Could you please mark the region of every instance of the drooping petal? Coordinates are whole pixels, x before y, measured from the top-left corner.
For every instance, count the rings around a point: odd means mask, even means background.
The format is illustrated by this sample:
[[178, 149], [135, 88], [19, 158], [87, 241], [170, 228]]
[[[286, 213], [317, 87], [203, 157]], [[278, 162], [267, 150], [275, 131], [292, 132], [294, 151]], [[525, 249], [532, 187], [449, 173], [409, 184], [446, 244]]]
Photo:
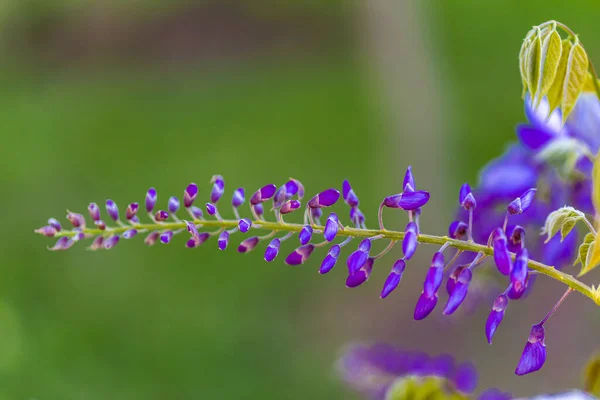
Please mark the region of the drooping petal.
[[274, 260], [277, 257], [281, 243], [279, 238], [274, 238], [269, 244], [266, 249], [265, 252], [264, 257], [265, 261], [270, 262]]
[[456, 284], [454, 287], [452, 292], [449, 297], [446, 305], [442, 314], [449, 315], [455, 312], [464, 300], [468, 292], [469, 285], [471, 281], [472, 277], [472, 271], [468, 268], [464, 268], [458, 276]]
[[507, 239], [504, 232], [501, 228], [497, 228], [493, 234], [494, 260], [498, 270], [504, 275], [508, 275], [510, 273], [512, 266], [512, 260], [509, 253], [507, 245]]
[[337, 234], [339, 227], [339, 220], [337, 214], [333, 213], [331, 213], [326, 222], [323, 235], [324, 235], [325, 239], [330, 242], [334, 240]]
[[305, 245], [309, 243], [312, 237], [313, 231], [312, 227], [309, 225], [305, 225], [301, 230], [299, 234], [299, 240], [302, 245]]
[[398, 259], [394, 264], [391, 271], [386, 280], [383, 287], [380, 297], [385, 298], [396, 289], [400, 282], [404, 271], [406, 266], [405, 259]]
[[321, 192], [313, 197], [308, 203], [309, 208], [314, 208], [327, 207], [331, 206], [337, 202], [340, 196], [340, 194], [338, 190], [332, 188]]
[[409, 222], [406, 228], [406, 234], [403, 240], [402, 245], [402, 249], [406, 260], [410, 260], [416, 251], [418, 243], [417, 240], [418, 230], [417, 226], [415, 222]]
[[322, 262], [319, 272], [321, 274], [325, 274], [329, 272], [336, 264], [339, 257], [342, 248], [338, 245], [333, 245], [330, 249], [327, 255]]
[[188, 185], [184, 191], [184, 206], [187, 208], [191, 206], [196, 198], [198, 194], [198, 188], [196, 184], [192, 183]]
[[539, 370], [545, 362], [546, 358], [545, 333], [543, 325], [533, 325], [528, 339], [515, 372], [516, 375], [524, 375]]
[[437, 294], [430, 296], [423, 292], [420, 296], [415, 307], [414, 314], [414, 320], [421, 320], [425, 318], [432, 312], [435, 307], [437, 303], [438, 298]]
[[239, 246], [238, 247], [238, 252], [243, 253], [249, 252], [254, 249], [259, 242], [259, 238], [257, 237], [250, 237], [241, 242]]
[[348, 276], [346, 282], [346, 287], [353, 288], [361, 285], [368, 280], [371, 274], [375, 260], [372, 258], [368, 258], [367, 262], [355, 273]]
[[230, 234], [228, 231], [224, 231], [219, 235], [218, 242], [218, 248], [223, 251], [224, 250], [227, 248], [230, 236]]
[[304, 263], [308, 259], [312, 253], [315, 247], [311, 244], [307, 244], [301, 246], [296, 249], [286, 257], [285, 263], [289, 265], [300, 265]]
[[495, 300], [491, 311], [486, 322], [485, 331], [487, 339], [489, 344], [492, 344], [492, 339], [498, 327], [502, 321], [505, 313], [505, 310], [508, 304], [508, 299], [506, 295], [502, 294]]

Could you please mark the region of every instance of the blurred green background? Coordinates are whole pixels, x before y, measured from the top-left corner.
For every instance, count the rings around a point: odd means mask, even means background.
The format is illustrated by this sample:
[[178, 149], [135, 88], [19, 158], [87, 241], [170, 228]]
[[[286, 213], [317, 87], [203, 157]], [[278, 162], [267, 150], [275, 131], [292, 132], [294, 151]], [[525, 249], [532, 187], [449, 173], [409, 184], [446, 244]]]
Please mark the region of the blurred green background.
[[[549, 360], [541, 372], [519, 379], [512, 374], [530, 327], [560, 294], [560, 285], [546, 280], [527, 301], [509, 312], [493, 346], [487, 346], [483, 331], [489, 303], [469, 317], [431, 318], [417, 324], [411, 315], [432, 249], [423, 248], [408, 270], [399, 290], [383, 302], [378, 296], [393, 256], [380, 263], [369, 283], [355, 290], [346, 289], [342, 263], [327, 276], [318, 276], [319, 254], [298, 269], [287, 266], [280, 259], [269, 265], [262, 260], [262, 249], [245, 255], [218, 251], [213, 241], [196, 250], [186, 250], [179, 236], [171, 246], [145, 247], [141, 238], [122, 243], [109, 252], [88, 252], [83, 244], [63, 253], [49, 253], [44, 247], [53, 243], [31, 233], [51, 216], [63, 219], [66, 208], [84, 213], [87, 203], [112, 198], [124, 209], [130, 201], [142, 201], [147, 187], [156, 186], [161, 203], [194, 180], [207, 197], [213, 173], [226, 176], [227, 201], [234, 187], [244, 186], [249, 192], [268, 182], [283, 183], [290, 175], [303, 181], [310, 194], [350, 178], [372, 227], [379, 198], [399, 191], [405, 166], [414, 165], [418, 187], [430, 190], [433, 198], [422, 216], [427, 232], [443, 232], [451, 218], [459, 183], [476, 181], [477, 170], [514, 138], [514, 125], [523, 119], [517, 56], [522, 39], [530, 27], [549, 19], [561, 20], [579, 33], [592, 59], [600, 62], [597, 17], [600, 5], [592, 1], [417, 1], [227, 1], [5, 0], [0, 3], [1, 48], [0, 83], [0, 170], [2, 223], [0, 249], [0, 399], [356, 399], [336, 378], [334, 365], [342, 346], [354, 340], [383, 340], [433, 353], [450, 352], [461, 360], [474, 359], [481, 373], [481, 387], [496, 386], [522, 396], [579, 386], [579, 368], [597, 345], [598, 311], [589, 301], [573, 297], [548, 325]], [[389, 225], [401, 226], [401, 216], [389, 215]], [[287, 243], [281, 252], [290, 251], [295, 243]]]

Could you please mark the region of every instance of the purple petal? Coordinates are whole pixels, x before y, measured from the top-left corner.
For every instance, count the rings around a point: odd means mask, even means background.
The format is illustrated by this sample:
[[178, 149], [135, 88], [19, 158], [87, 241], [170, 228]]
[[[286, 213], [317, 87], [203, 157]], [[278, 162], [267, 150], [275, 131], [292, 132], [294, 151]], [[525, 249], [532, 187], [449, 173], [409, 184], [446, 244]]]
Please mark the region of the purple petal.
[[[356, 224], [361, 224], [365, 222], [365, 217], [363, 213], [357, 208], [354, 207], [350, 209], [350, 214], [349, 214], [351, 221], [355, 223]], [[313, 209], [316, 210], [320, 210], [318, 209]]]
[[398, 194], [386, 197], [384, 200], [384, 206], [391, 208], [399, 208], [408, 211], [413, 211], [425, 205], [429, 201], [430, 195], [427, 191], [415, 191], [413, 192], [405, 192]]
[[227, 248], [230, 235], [231, 234], [227, 231], [223, 231], [219, 236], [218, 241], [218, 247], [220, 250], [224, 250]]
[[347, 265], [349, 274], [352, 275], [365, 265], [369, 257], [369, 252], [365, 251], [359, 249], [352, 253], [347, 259]]
[[85, 219], [82, 214], [73, 213], [69, 211], [66, 216], [66, 217], [73, 226], [73, 227], [78, 228], [82, 227], [81, 228], [85, 227], [86, 224]]
[[467, 394], [471, 394], [475, 389], [477, 385], [478, 381], [478, 374], [476, 369], [474, 365], [470, 362], [466, 362], [457, 366], [453, 379], [454, 384], [456, 389], [461, 392]]
[[361, 241], [357, 249], [368, 253], [371, 249], [372, 245], [372, 241], [369, 239], [365, 239]]
[[285, 263], [289, 265], [299, 265], [304, 263], [312, 253], [314, 249], [314, 245], [310, 244], [305, 245], [301, 246], [296, 249], [286, 257]]
[[57, 232], [55, 228], [53, 226], [47, 225], [35, 230], [36, 233], [41, 234], [47, 237], [51, 237], [55, 236]]
[[414, 320], [421, 320], [425, 318], [432, 312], [435, 307], [437, 303], [438, 296], [436, 294], [430, 297], [429, 297], [424, 293], [422, 293], [417, 302], [414, 312]]
[[505, 310], [508, 304], [508, 299], [506, 295], [502, 294], [496, 298], [491, 311], [486, 322], [485, 330], [487, 339], [489, 344], [492, 344], [492, 339], [498, 327], [502, 321], [505, 313]]
[[160, 232], [158, 231], [154, 231], [149, 234], [148, 234], [144, 240], [145, 244], [149, 246], [150, 246], [154, 245], [159, 238], [160, 234]]
[[187, 186], [187, 187], [184, 192], [184, 207], [188, 208], [192, 205], [198, 194], [198, 188], [196, 184], [192, 183]]
[[53, 251], [57, 251], [68, 250], [75, 242], [70, 238], [66, 236], [64, 236], [59, 238], [53, 247], [48, 247], [48, 250]]
[[331, 213], [326, 222], [325, 228], [324, 229], [324, 233], [323, 233], [326, 240], [330, 242], [334, 240], [337, 234], [339, 226], [339, 221], [338, 217], [335, 213]]
[[126, 219], [130, 221], [135, 217], [137, 213], [139, 208], [139, 204], [136, 202], [129, 204], [126, 210]]
[[535, 188], [531, 188], [526, 191], [522, 196], [521, 194], [521, 204], [522, 212], [525, 212], [531, 205], [534, 199], [537, 190]]
[[466, 183], [461, 186], [461, 187], [459, 195], [459, 204], [461, 204], [462, 205], [466, 199], [468, 195], [468, 194], [472, 193], [472, 191], [469, 184], [467, 183]]
[[163, 210], [159, 210], [154, 216], [154, 217], [156, 221], [164, 221], [168, 219], [169, 217], [169, 213]]
[[452, 239], [457, 239], [461, 240], [465, 238], [466, 238], [468, 228], [467, 224], [461, 221], [454, 221], [449, 225], [448, 234]]
[[173, 237], [173, 232], [171, 231], [165, 231], [167, 232], [163, 232], [160, 236], [160, 241], [164, 244], [169, 244]]
[[95, 203], [90, 203], [88, 207], [88, 210], [91, 218], [95, 221], [101, 220], [100, 219], [100, 210], [97, 204]]
[[369, 258], [363, 267], [359, 269], [356, 273], [348, 276], [346, 282], [346, 286], [349, 288], [353, 288], [361, 285], [369, 279], [374, 263], [374, 258]]
[[264, 213], [264, 208], [262, 204], [263, 203], [258, 203], [260, 204], [252, 205], [252, 206], [254, 210], [258, 216], [262, 216]]
[[533, 325], [529, 337], [522, 354], [518, 365], [515, 371], [515, 375], [524, 375], [539, 370], [545, 362], [546, 358], [545, 333], [543, 325]]
[[171, 196], [169, 199], [168, 204], [168, 208], [169, 212], [173, 213], [173, 214], [177, 212], [179, 210], [180, 206], [180, 202], [178, 198], [174, 196]]
[[329, 207], [337, 202], [340, 196], [340, 192], [335, 189], [331, 188], [321, 192], [315, 196], [308, 202], [308, 206], [311, 208]]
[[382, 298], [386, 298], [390, 293], [396, 289], [399, 284], [406, 266], [404, 259], [400, 259], [395, 262], [392, 269], [385, 282], [380, 296]]
[[278, 238], [274, 238], [269, 244], [266, 249], [265, 252], [264, 257], [265, 261], [270, 262], [274, 260], [277, 256], [280, 248], [280, 239]]
[[248, 232], [248, 231], [252, 225], [252, 223], [249, 219], [245, 218], [241, 220], [240, 220], [238, 224], [239, 230], [243, 233]]
[[557, 136], [549, 132], [545, 129], [541, 129], [531, 125], [519, 124], [516, 129], [516, 133], [519, 140], [523, 145], [531, 150], [538, 150], [550, 142], [551, 140], [556, 138]]
[[330, 249], [327, 255], [324, 259], [319, 270], [319, 274], [325, 274], [329, 272], [336, 264], [339, 257], [342, 248], [338, 245], [333, 245]]
[[513, 289], [517, 292], [521, 292], [525, 289], [525, 284], [528, 274], [528, 270], [527, 266], [528, 262], [528, 253], [526, 249], [522, 249], [517, 252], [514, 264], [512, 269], [510, 273], [510, 278]]
[[122, 236], [123, 236], [124, 239], [130, 239], [137, 235], [138, 231], [135, 229], [128, 229], [128, 230], [124, 232]]
[[149, 214], [150, 213], [152, 212], [156, 204], [157, 200], [157, 193], [156, 189], [152, 187], [148, 191], [146, 195], [145, 202], [146, 210]]
[[206, 206], [206, 210], [209, 215], [215, 215], [217, 211], [217, 209], [215, 205], [211, 203], [207, 203]]
[[484, 391], [479, 395], [478, 400], [510, 400], [514, 398], [510, 393], [503, 392], [497, 389], [493, 388]]
[[113, 235], [104, 241], [104, 248], [108, 250], [114, 248], [117, 244], [119, 242], [120, 236], [116, 235]]
[[62, 228], [60, 222], [54, 218], [51, 218], [47, 221], [50, 226], [51, 226], [58, 232], [62, 230]]
[[288, 200], [281, 206], [280, 210], [279, 210], [281, 214], [287, 214], [292, 212], [300, 208], [301, 204], [300, 201], [296, 200]]
[[359, 204], [359, 200], [357, 196], [353, 190], [348, 180], [344, 180], [342, 186], [342, 192], [344, 201], [351, 207], [357, 207]]
[[502, 228], [498, 228], [493, 234], [494, 260], [498, 270], [504, 275], [508, 275], [510, 273], [512, 266], [512, 260], [509, 253], [507, 246], [507, 240]]
[[245, 200], [245, 192], [244, 188], [240, 187], [234, 191], [232, 198], [232, 206], [236, 208], [239, 207], [244, 204]]
[[225, 185], [223, 177], [220, 175], [216, 175], [212, 177], [211, 181], [213, 185], [210, 197], [210, 201], [213, 203], [217, 203], [220, 199], [222, 196], [224, 192], [224, 187]]
[[203, 216], [203, 211], [199, 208], [195, 206], [190, 206], [189, 209], [192, 215], [195, 219], [201, 219]]
[[254, 193], [250, 199], [251, 204], [254, 205], [261, 203], [272, 198], [277, 190], [277, 188], [273, 183], [268, 185], [264, 186]]
[[104, 237], [102, 236], [97, 236], [88, 248], [93, 251], [96, 251], [104, 248], [103, 244], [104, 240]]
[[245, 253], [250, 251], [254, 249], [259, 242], [259, 238], [257, 237], [250, 237], [241, 242], [237, 250], [241, 253]]
[[403, 184], [404, 192], [407, 192], [416, 190], [416, 187], [414, 179], [412, 173], [412, 167], [408, 166], [405, 174]]
[[449, 315], [455, 312], [464, 300], [468, 292], [469, 285], [471, 281], [472, 277], [472, 271], [468, 268], [464, 268], [461, 272], [453, 289], [449, 297], [446, 305], [443, 311], [443, 315]]
[[302, 229], [299, 234], [299, 240], [302, 245], [305, 245], [309, 243], [312, 237], [313, 231], [312, 227], [308, 225], [305, 225]]
[[410, 222], [406, 228], [406, 234], [403, 240], [402, 245], [402, 249], [406, 260], [410, 260], [416, 251], [418, 243], [417, 240], [417, 228], [415, 222]]

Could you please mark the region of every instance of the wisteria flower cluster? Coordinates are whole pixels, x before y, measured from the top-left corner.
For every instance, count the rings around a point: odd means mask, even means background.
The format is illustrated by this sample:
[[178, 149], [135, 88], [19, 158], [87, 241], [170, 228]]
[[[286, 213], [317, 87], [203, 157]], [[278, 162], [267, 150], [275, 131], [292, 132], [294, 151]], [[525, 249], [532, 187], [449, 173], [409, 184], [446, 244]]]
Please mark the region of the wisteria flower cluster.
[[[432, 357], [426, 353], [401, 349], [382, 343], [374, 344], [354, 344], [345, 349], [337, 364], [337, 369], [342, 380], [352, 389], [360, 393], [367, 398], [377, 400], [442, 399], [452, 399], [457, 400], [475, 398], [479, 400], [510, 400], [516, 397], [512, 394], [496, 388], [483, 389], [476, 398], [474, 393], [478, 385], [478, 372], [474, 364], [470, 362], [458, 363], [449, 353]], [[584, 390], [575, 390], [551, 395], [546, 394], [535, 397], [529, 400], [555, 399], [572, 400], [592, 400], [599, 391], [596, 387], [600, 382], [598, 374], [593, 371], [599, 366], [597, 357], [591, 361], [585, 371]]]
[[[386, 299], [397, 289], [409, 263], [421, 242], [438, 246], [424, 277], [422, 292], [415, 304], [414, 320], [423, 320], [437, 307], [443, 283], [448, 296], [441, 314], [454, 314], [464, 302], [484, 263], [492, 259], [499, 276], [505, 279], [505, 289], [494, 299], [484, 332], [490, 345], [511, 302], [520, 300], [533, 286], [538, 274], [563, 282], [568, 288], [545, 317], [533, 325], [514, 373], [521, 375], [540, 370], [546, 359], [545, 324], [569, 295], [576, 290], [600, 305], [600, 291], [559, 269], [574, 260], [582, 265], [580, 277], [600, 265], [600, 236], [586, 215], [600, 210], [600, 162], [595, 155], [600, 147], [600, 90], [595, 72], [578, 38], [565, 25], [552, 21], [535, 28], [526, 36], [520, 56], [521, 71], [525, 90], [525, 109], [530, 123], [517, 127], [519, 142], [483, 169], [476, 187], [465, 184], [459, 189], [457, 218], [449, 224], [447, 236], [421, 233], [419, 220], [431, 194], [417, 188], [411, 167], [407, 168], [400, 192], [383, 197], [378, 212], [378, 229], [368, 229], [357, 193], [347, 179], [341, 184], [341, 191], [334, 187], [323, 190], [305, 200], [305, 188], [299, 180], [291, 178], [281, 185], [266, 184], [247, 196], [244, 187], [235, 189], [231, 197], [233, 219], [222, 218], [219, 208], [224, 203], [225, 181], [221, 175], [213, 175], [208, 203], [199, 204], [199, 187], [193, 182], [184, 189], [182, 197], [170, 196], [164, 209], [159, 208], [156, 188], [149, 188], [142, 203], [129, 203], [122, 214], [114, 200], [105, 200], [105, 218], [98, 203], [88, 205], [89, 220], [83, 214], [68, 211], [66, 218], [73, 227], [65, 230], [54, 217], [35, 232], [59, 239], [49, 250], [65, 250], [88, 238], [91, 250], [112, 249], [121, 241], [143, 234], [146, 245], [170, 244], [179, 235], [186, 236], [186, 248], [198, 248], [212, 238], [221, 251], [227, 250], [231, 242], [244, 235], [237, 245], [237, 252], [248, 253], [264, 243], [264, 260], [272, 263], [279, 255], [283, 241], [298, 241], [294, 250], [282, 256], [287, 265], [303, 265], [319, 248], [323, 248], [319, 272], [325, 274], [331, 271], [343, 257], [347, 268], [346, 287], [353, 288], [363, 285], [390, 250], [401, 243], [402, 257], [387, 263], [389, 271], [379, 296]], [[408, 218], [404, 230], [389, 230], [384, 225], [384, 211], [403, 211]], [[349, 209], [347, 220], [327, 210], [341, 199]], [[284, 218], [293, 213], [302, 214], [302, 223], [287, 223]], [[374, 242], [387, 241], [385, 248], [376, 254], [372, 249]], [[588, 232], [581, 241], [575, 226], [580, 222]], [[247, 201], [251, 218], [241, 216], [240, 209]], [[570, 36], [563, 40], [558, 32], [559, 27]], [[546, 235], [543, 239], [536, 233], [542, 228]], [[144, 210], [149, 222], [141, 222]], [[342, 256], [343, 248], [351, 249]], [[591, 87], [598, 93], [589, 93]]]

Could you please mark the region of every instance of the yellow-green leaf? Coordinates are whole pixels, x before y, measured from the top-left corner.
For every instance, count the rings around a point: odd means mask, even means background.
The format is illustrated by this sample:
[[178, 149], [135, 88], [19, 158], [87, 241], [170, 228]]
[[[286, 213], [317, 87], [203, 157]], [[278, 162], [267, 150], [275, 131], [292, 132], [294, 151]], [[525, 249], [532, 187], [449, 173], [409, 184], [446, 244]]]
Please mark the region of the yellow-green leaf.
[[581, 262], [582, 268], [583, 270], [586, 266], [589, 249], [591, 245], [595, 239], [595, 235], [592, 233], [588, 233], [584, 238], [584, 239], [578, 250], [578, 256], [573, 265], [574, 266]]
[[535, 97], [538, 89], [539, 69], [539, 61], [541, 57], [541, 49], [542, 45], [541, 38], [541, 32], [539, 28], [537, 28], [535, 37], [533, 37], [528, 49], [527, 53], [526, 66], [526, 73], [527, 83], [532, 101]]
[[596, 235], [594, 241], [590, 244], [587, 257], [585, 267], [582, 263], [582, 268], [578, 276], [582, 276], [586, 274], [596, 268], [600, 262], [600, 235]]
[[576, 222], [585, 219], [585, 214], [582, 212], [572, 207], [566, 206], [554, 211], [548, 215], [541, 233], [547, 236], [546, 242], [548, 242], [554, 235], [560, 231], [563, 238], [572, 230]]
[[524, 98], [528, 88], [527, 81], [527, 56], [532, 39], [532, 36], [537, 32], [535, 28], [529, 31], [524, 40], [519, 53], [519, 65], [521, 77], [523, 88], [522, 97]]
[[566, 76], [568, 59], [569, 54], [573, 44], [568, 40], [563, 40], [562, 43], [561, 57], [555, 76], [554, 81], [547, 94], [550, 110], [549, 115], [560, 105]]
[[547, 33], [542, 33], [542, 44], [539, 65], [539, 72], [537, 90], [534, 103], [534, 107], [537, 108], [541, 100], [549, 91], [554, 81], [561, 58], [562, 50], [562, 41], [560, 36], [556, 29], [556, 24], [554, 24]]
[[577, 37], [569, 53], [568, 58], [561, 103], [561, 107], [563, 115], [563, 123], [565, 122], [568, 116], [574, 107], [580, 94], [581, 94], [587, 75], [589, 65], [589, 61], [586, 53], [579, 41]]
[[600, 396], [600, 354], [596, 354], [589, 360], [584, 370], [584, 390], [587, 392], [596, 396]]
[[582, 89], [583, 92], [591, 92], [595, 93], [596, 91], [596, 87], [594, 81], [595, 79], [592, 73], [588, 71], [587, 76]]

